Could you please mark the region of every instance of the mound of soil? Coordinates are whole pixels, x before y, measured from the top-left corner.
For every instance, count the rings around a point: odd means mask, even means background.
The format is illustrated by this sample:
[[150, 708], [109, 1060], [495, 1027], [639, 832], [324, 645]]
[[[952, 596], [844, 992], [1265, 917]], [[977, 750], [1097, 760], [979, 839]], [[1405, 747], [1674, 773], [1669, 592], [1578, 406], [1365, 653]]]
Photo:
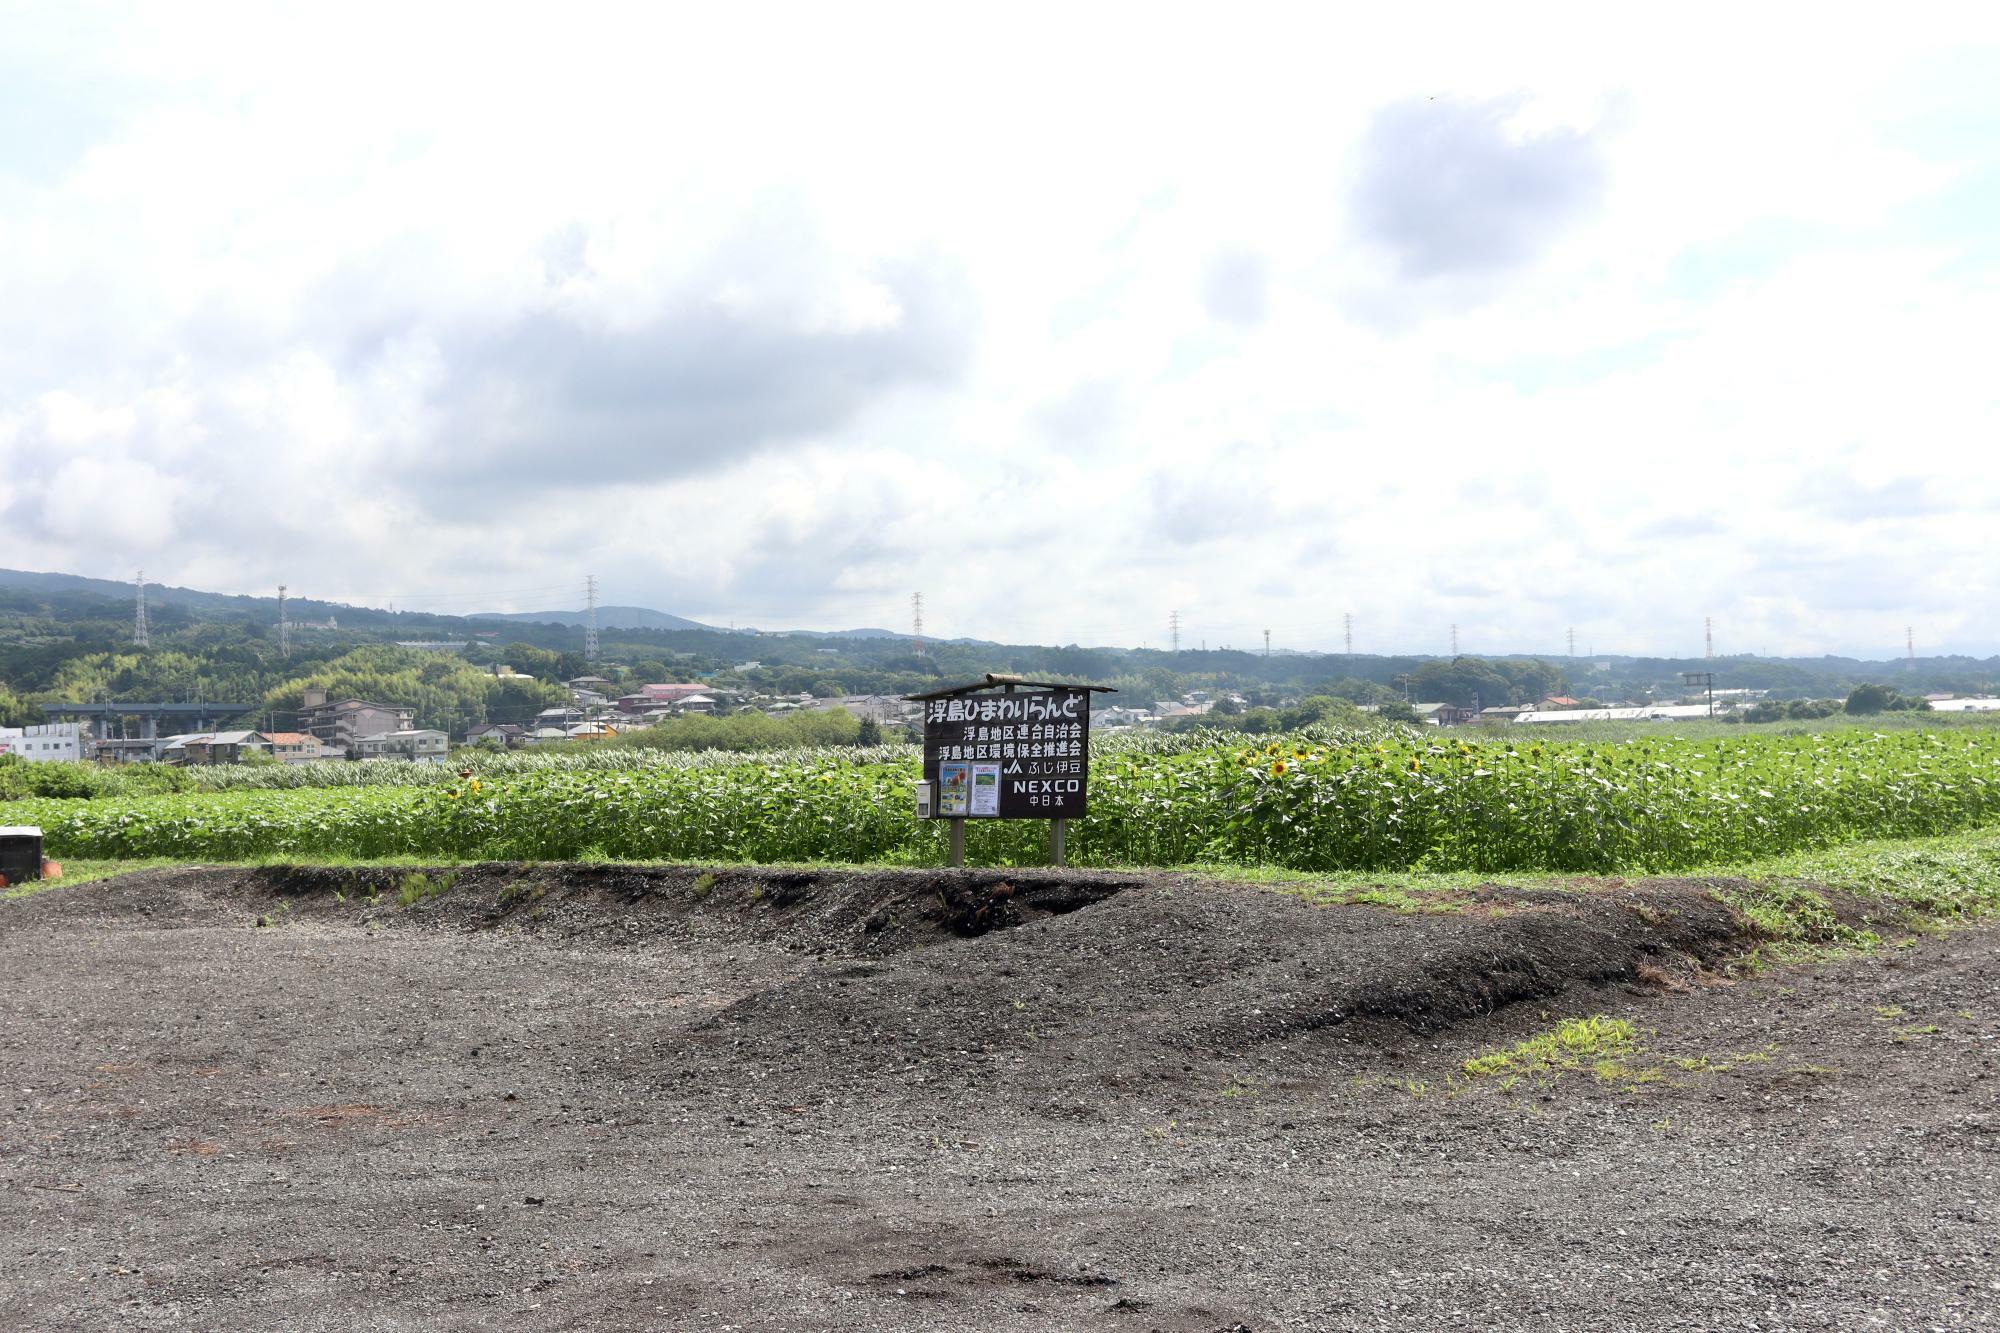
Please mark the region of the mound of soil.
[[[0, 1181], [15, 1225], [0, 1233], [0, 1327], [1079, 1329], [1205, 1333], [1246, 1328], [1970, 1326], [1987, 1306], [1996, 1001], [1994, 937], [1969, 934], [1803, 975], [1725, 983], [1716, 968], [1755, 939], [1709, 881], [1579, 884], [1574, 892], [1486, 886], [1452, 914], [1310, 904], [1278, 891], [1164, 875], [968, 871], [834, 872], [490, 864], [453, 870], [295, 869], [153, 871], [0, 904], [0, 1040], [10, 1092], [0, 1109]], [[1468, 1056], [1598, 1012], [1625, 1017], [1659, 1056], [1625, 1086], [1583, 1074], [1506, 1091], [1454, 1082]]]

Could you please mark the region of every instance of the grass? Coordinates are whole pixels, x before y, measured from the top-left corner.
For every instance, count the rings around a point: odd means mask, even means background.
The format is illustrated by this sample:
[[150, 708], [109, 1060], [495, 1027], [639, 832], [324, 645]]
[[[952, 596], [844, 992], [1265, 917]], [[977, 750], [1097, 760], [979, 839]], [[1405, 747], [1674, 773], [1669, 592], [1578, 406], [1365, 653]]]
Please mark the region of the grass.
[[1676, 1076], [1713, 1076], [1742, 1065], [1768, 1062], [1772, 1057], [1769, 1051], [1736, 1052], [1719, 1056], [1653, 1056], [1643, 1033], [1628, 1021], [1599, 1014], [1562, 1020], [1554, 1027], [1508, 1047], [1467, 1058], [1449, 1081], [1456, 1092], [1461, 1077], [1473, 1086], [1489, 1083], [1499, 1091], [1508, 1092], [1524, 1077], [1543, 1087], [1569, 1074], [1587, 1073], [1597, 1082], [1632, 1091], [1645, 1084], [1676, 1082]]

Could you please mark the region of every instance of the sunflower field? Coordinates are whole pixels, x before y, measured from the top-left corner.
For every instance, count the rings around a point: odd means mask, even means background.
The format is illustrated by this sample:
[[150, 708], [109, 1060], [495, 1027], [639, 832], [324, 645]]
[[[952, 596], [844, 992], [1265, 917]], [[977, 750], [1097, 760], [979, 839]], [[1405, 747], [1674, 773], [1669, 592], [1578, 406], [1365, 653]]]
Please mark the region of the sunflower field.
[[[1663, 736], [1604, 742], [1533, 738], [1459, 741], [1447, 733], [1315, 731], [1245, 746], [1215, 737], [1100, 747], [1094, 751], [1087, 818], [1072, 822], [1067, 846], [1072, 864], [1128, 868], [1223, 863], [1320, 871], [1409, 869], [1631, 873], [1680, 870], [1865, 839], [1932, 835], [2000, 821], [2000, 737], [1987, 733], [1846, 731], [1701, 740]], [[291, 856], [486, 858], [941, 864], [946, 827], [913, 818], [911, 787], [919, 772], [913, 750], [890, 759], [829, 750], [733, 762], [623, 768], [549, 766], [439, 774], [429, 785], [326, 786], [0, 804], [0, 824], [41, 824], [54, 857], [236, 860]], [[967, 847], [972, 864], [1035, 864], [1046, 859], [1047, 831], [1040, 823], [971, 823]]]

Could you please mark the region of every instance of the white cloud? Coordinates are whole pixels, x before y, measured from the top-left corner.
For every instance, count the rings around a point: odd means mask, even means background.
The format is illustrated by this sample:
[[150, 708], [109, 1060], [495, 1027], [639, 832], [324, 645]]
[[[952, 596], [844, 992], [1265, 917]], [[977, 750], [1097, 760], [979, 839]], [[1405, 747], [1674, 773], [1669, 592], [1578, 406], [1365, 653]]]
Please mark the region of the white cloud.
[[934, 633], [1157, 644], [1177, 608], [1195, 640], [1331, 648], [1351, 610], [1364, 648], [1442, 651], [1452, 622], [1473, 650], [1556, 649], [1571, 623], [1598, 649], [1688, 650], [1711, 614], [1735, 647], [1891, 652], [1909, 622], [1936, 648], [2000, 651], [1978, 608], [2000, 591], [1985, 539], [2000, 511], [1987, 341], [2000, 313], [2000, 250], [1951, 210], [2000, 169], [1992, 144], [1925, 128], [2000, 116], [2000, 98], [1965, 49], [1995, 49], [1990, 13], [1896, 29], [1735, 10], [1726, 44], [1697, 16], [1666, 29], [1585, 7], [1539, 29], [1477, 7], [1405, 23], [1300, 7], [1181, 27], [1153, 11], [1030, 9], [1005, 25], [928, 8], [879, 14], [609, 11], [563, 26], [542, 10], [385, 9], [299, 19], [252, 5], [223, 17], [75, 8], [10, 25], [0, 123], [60, 124], [64, 133], [0, 139], [1, 564], [122, 576], [137, 563], [178, 582], [410, 601], [459, 610], [598, 573], [610, 597], [725, 623], [898, 624], [920, 586]]

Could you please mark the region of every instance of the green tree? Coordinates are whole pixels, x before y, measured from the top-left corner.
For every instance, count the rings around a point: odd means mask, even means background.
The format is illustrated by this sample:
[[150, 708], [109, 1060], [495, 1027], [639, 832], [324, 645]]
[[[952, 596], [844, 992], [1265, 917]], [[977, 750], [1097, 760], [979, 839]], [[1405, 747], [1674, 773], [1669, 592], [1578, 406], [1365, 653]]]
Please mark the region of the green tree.
[[1847, 697], [1844, 706], [1846, 712], [1853, 715], [1873, 715], [1892, 709], [1898, 698], [1897, 691], [1885, 684], [1865, 683], [1854, 688]]

